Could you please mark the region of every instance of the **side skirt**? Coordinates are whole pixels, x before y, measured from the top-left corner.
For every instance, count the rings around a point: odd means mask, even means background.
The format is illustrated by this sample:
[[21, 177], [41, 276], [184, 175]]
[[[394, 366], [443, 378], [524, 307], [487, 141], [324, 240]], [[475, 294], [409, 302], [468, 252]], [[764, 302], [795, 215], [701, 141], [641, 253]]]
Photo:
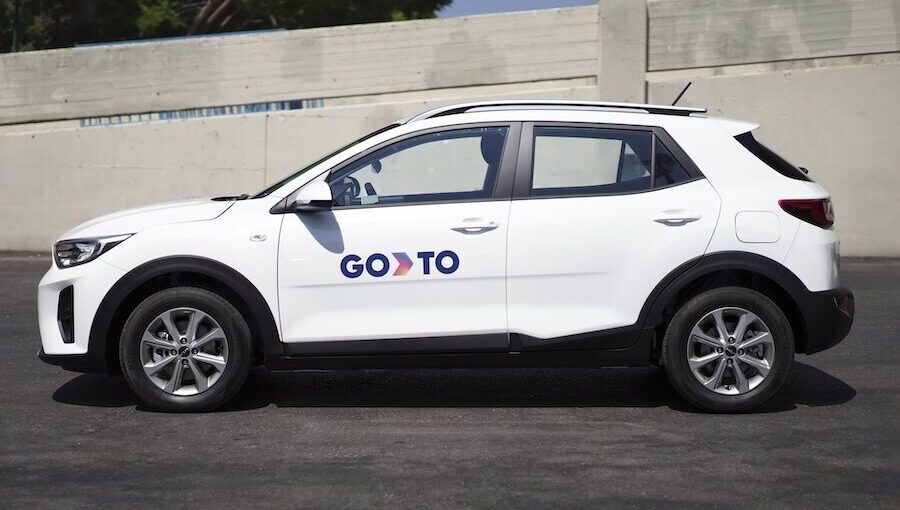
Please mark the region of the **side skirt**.
[[591, 368], [615, 366], [630, 367], [649, 365], [651, 348], [654, 337], [654, 329], [646, 329], [641, 332], [637, 341], [625, 348], [584, 348], [572, 350], [548, 350], [513, 352], [454, 352], [436, 353], [432, 352], [375, 354], [293, 354], [266, 358], [266, 367], [273, 372], [287, 372], [311, 370], [378, 369], [481, 368]]

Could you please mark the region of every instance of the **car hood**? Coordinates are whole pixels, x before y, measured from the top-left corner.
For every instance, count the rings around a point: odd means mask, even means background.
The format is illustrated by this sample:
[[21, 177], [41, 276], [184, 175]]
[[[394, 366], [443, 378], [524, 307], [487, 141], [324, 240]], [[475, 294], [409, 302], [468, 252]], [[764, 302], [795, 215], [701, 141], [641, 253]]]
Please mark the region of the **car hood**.
[[125, 210], [95, 218], [79, 225], [62, 235], [59, 239], [73, 239], [135, 233], [147, 228], [161, 225], [186, 222], [210, 220], [219, 216], [234, 204], [234, 201], [219, 201], [208, 199], [192, 200], [157, 204]]

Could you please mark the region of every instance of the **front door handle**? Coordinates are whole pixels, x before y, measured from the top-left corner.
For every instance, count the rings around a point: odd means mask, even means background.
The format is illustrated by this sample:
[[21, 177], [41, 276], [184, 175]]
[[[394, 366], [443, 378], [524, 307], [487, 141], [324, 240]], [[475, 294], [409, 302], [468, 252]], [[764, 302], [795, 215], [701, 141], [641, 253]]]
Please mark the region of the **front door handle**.
[[484, 225], [465, 225], [457, 227], [451, 227], [451, 230], [464, 234], [469, 235], [479, 234], [491, 231], [496, 229], [500, 226], [495, 222], [491, 222]]
[[653, 221], [669, 226], [681, 226], [701, 219], [701, 215], [696, 212], [681, 210], [662, 211]]

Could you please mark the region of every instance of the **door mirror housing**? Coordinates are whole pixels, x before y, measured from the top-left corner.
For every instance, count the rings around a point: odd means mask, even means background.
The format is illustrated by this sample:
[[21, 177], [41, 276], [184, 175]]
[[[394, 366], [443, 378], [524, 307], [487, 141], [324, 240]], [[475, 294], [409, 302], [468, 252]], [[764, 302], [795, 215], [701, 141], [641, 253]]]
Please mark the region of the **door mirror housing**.
[[316, 181], [308, 184], [299, 190], [293, 200], [289, 205], [289, 209], [294, 212], [331, 210], [334, 202], [331, 187], [325, 181]]

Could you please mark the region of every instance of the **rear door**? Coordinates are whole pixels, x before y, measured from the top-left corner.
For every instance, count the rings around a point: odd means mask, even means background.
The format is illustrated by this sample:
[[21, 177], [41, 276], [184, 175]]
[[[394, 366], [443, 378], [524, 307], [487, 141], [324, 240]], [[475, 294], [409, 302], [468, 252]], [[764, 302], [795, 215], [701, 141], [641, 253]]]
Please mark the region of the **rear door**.
[[335, 198], [333, 210], [284, 216], [279, 253], [279, 281], [281, 317], [284, 341], [292, 345], [292, 352], [348, 352], [360, 353], [508, 350], [505, 273], [508, 217], [519, 125], [457, 126], [410, 135], [386, 144], [337, 169], [327, 177]]
[[[703, 254], [715, 229], [719, 208], [719, 196], [674, 142], [661, 128], [547, 124], [525, 124], [510, 215], [507, 293], [510, 332], [521, 339], [522, 349], [564, 345], [570, 336], [604, 332], [635, 324], [646, 298], [661, 279], [679, 265]], [[618, 347], [630, 344], [630, 338], [607, 336], [595, 347]]]

